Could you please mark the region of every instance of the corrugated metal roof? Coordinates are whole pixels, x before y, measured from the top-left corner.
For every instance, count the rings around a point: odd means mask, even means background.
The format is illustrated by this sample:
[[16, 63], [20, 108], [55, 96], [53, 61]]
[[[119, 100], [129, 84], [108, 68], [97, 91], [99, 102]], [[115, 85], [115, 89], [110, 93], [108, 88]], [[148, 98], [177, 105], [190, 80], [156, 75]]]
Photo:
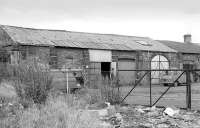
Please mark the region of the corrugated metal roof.
[[[176, 52], [176, 50], [170, 48], [157, 41], [151, 39], [146, 37], [125, 36], [123, 35], [101, 34], [89, 33], [77, 32], [73, 32], [61, 30], [52, 30], [40, 29], [24, 28], [20, 27], [10, 26], [1, 25], [0, 27], [5, 31], [6, 31], [11, 38], [16, 43], [27, 45], [34, 45], [55, 46], [69, 47], [82, 48], [100, 49], [119, 50], [139, 50], [169, 52]], [[142, 44], [137, 41], [142, 42], [146, 42]]]
[[169, 47], [179, 52], [184, 53], [200, 53], [200, 46], [194, 43], [186, 43], [173, 41], [161, 40], [158, 41]]

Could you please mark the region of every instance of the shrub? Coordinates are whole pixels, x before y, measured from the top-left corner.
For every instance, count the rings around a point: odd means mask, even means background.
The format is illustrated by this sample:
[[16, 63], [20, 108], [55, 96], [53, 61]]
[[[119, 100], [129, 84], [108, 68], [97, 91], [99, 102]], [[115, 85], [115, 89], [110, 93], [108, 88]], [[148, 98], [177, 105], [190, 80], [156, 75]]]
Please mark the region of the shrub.
[[13, 76], [13, 79], [15, 84], [15, 88], [18, 95], [21, 99], [23, 101], [32, 101], [37, 104], [40, 104], [45, 103], [46, 100], [49, 92], [52, 87], [52, 76], [51, 76], [49, 71], [48, 68], [47, 68], [36, 59], [32, 59], [23, 62], [18, 65], [16, 65], [12, 67], [11, 76]]
[[9, 60], [9, 53], [4, 49], [6, 48], [2, 48], [0, 45], [0, 84], [2, 80], [5, 79], [9, 78], [9, 77], [8, 74], [9, 76], [7, 69], [7, 64]]
[[89, 104], [93, 104], [98, 102], [102, 103], [103, 102], [110, 102], [112, 104], [119, 104], [122, 100], [122, 96], [120, 90], [119, 91], [116, 85], [115, 79], [111, 79], [113, 80], [106, 78], [108, 79], [102, 79], [101, 76], [98, 76], [98, 79], [96, 83], [97, 83], [97, 87], [94, 88], [96, 89], [86, 88], [88, 87], [81, 89], [78, 93], [79, 97], [86, 98], [87, 98], [87, 100]]
[[0, 61], [0, 84], [4, 78], [5, 79], [9, 78], [8, 70], [7, 69], [7, 65], [5, 63], [1, 63]]
[[77, 91], [76, 96], [80, 101], [85, 101], [85, 104], [93, 104], [101, 102], [105, 102], [102, 100], [102, 97], [99, 89], [90, 89], [86, 87], [84, 88], [80, 89], [82, 90]]
[[89, 111], [83, 109], [81, 110], [74, 104], [76, 101], [73, 96], [69, 95], [65, 95], [67, 96], [61, 96], [54, 99], [55, 98], [49, 98], [48, 102], [40, 109], [36, 108], [38, 107], [33, 107], [26, 110], [22, 113], [21, 112], [21, 117], [18, 123], [20, 128], [101, 128], [100, 123], [97, 117], [89, 112]]

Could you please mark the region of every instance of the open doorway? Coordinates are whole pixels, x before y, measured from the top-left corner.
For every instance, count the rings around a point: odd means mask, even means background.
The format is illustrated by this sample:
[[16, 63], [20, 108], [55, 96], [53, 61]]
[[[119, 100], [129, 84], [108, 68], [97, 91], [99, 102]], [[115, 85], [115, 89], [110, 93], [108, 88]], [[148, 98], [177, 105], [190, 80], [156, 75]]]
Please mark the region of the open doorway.
[[108, 79], [110, 78], [110, 74], [111, 64], [110, 62], [101, 62], [101, 74], [103, 79], [109, 78]]

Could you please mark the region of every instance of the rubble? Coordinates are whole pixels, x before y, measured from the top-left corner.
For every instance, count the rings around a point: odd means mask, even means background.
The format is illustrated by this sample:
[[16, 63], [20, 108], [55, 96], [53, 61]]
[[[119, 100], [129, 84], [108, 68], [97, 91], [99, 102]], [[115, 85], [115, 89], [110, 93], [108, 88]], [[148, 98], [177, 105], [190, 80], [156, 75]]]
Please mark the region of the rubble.
[[[200, 128], [200, 112], [196, 111], [190, 111], [179, 109], [175, 107], [158, 108], [155, 106], [151, 107], [139, 106], [116, 106], [108, 105], [108, 106], [102, 109], [98, 109], [103, 113], [103, 110], [107, 110], [107, 114], [106, 111], [104, 114], [99, 114], [101, 122], [104, 127], [121, 128]], [[113, 111], [111, 112], [108, 111]]]

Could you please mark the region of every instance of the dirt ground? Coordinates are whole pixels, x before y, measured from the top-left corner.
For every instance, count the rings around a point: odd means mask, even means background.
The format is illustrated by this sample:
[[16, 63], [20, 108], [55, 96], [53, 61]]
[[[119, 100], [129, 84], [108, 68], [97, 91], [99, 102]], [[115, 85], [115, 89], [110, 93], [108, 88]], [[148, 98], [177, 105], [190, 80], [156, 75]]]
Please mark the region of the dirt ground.
[[[181, 108], [185, 108], [186, 106], [186, 87], [184, 86], [180, 86], [182, 87], [174, 87], [170, 88], [170, 89], [156, 105], [159, 106], [175, 106]], [[132, 92], [126, 99], [125, 102], [129, 104], [133, 104], [148, 105], [150, 104], [150, 90], [149, 86], [141, 87], [143, 86], [137, 86]], [[194, 83], [196, 84], [192, 84], [192, 105], [192, 109], [195, 110], [199, 109], [200, 107], [200, 83]], [[167, 87], [157, 85], [153, 85], [152, 88], [152, 103], [154, 103], [158, 98], [167, 88]], [[131, 89], [131, 87], [122, 87], [120, 89], [124, 97]]]

